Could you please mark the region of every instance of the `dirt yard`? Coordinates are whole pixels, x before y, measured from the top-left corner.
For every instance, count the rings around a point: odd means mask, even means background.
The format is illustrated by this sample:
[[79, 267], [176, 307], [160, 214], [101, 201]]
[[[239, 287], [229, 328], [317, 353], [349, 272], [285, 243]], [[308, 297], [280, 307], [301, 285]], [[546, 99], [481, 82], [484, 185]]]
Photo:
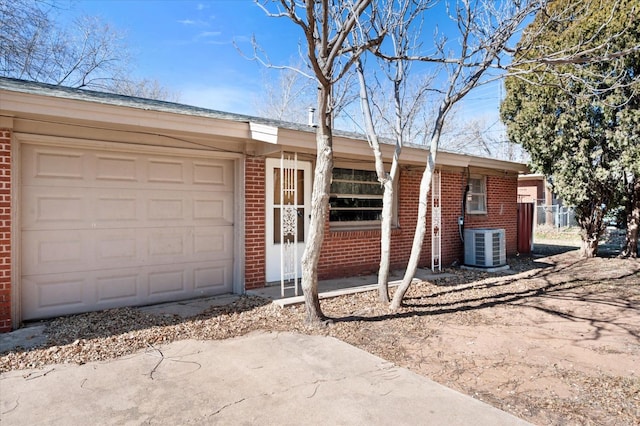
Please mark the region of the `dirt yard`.
[[[338, 335], [344, 340], [443, 384], [484, 401], [536, 424], [640, 425], [640, 262], [615, 259], [578, 260], [573, 252], [529, 262], [531, 270], [512, 275], [484, 278], [457, 273], [457, 278], [422, 284], [412, 290], [403, 320], [362, 321], [353, 336]], [[522, 269], [527, 262], [520, 261]]]
[[579, 259], [574, 251], [542, 257], [527, 257], [510, 260], [510, 271], [497, 274], [480, 273], [453, 268], [445, 270], [452, 276], [411, 286], [404, 309], [394, 315], [375, 301], [375, 291], [322, 301], [323, 310], [335, 320], [331, 326], [311, 329], [303, 324], [303, 307], [280, 309], [260, 298], [244, 297], [231, 305], [213, 308], [196, 317], [187, 319], [146, 314], [131, 308], [120, 309], [56, 319], [47, 326], [49, 341], [44, 348], [0, 354], [0, 371], [38, 367], [53, 363], [105, 360], [167, 342], [186, 338], [219, 339], [240, 335], [255, 330], [287, 331], [331, 335], [443, 384], [539, 425], [640, 425], [640, 261], [611, 258]]

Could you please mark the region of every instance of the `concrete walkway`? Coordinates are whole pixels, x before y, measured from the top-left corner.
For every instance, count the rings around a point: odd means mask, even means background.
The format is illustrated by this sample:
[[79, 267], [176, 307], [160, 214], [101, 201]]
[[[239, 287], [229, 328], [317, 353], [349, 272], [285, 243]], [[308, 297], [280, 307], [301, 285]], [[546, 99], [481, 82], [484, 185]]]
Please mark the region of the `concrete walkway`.
[[[320, 299], [324, 299], [343, 295], [363, 292], [377, 290], [377, 275], [372, 274], [350, 277], [325, 280], [318, 281], [318, 290]], [[265, 288], [252, 289], [245, 292], [249, 295], [253, 295], [271, 299], [276, 305], [283, 306], [304, 303], [304, 299], [303, 294], [300, 288], [296, 297], [293, 282], [288, 286], [291, 288], [286, 288], [283, 297], [280, 282], [269, 283]], [[417, 268], [413, 282], [428, 281], [432, 281], [453, 276], [449, 273], [432, 273], [429, 269]], [[389, 287], [393, 287], [399, 285], [404, 275], [405, 270], [391, 270], [389, 277]]]
[[74, 365], [54, 365], [41, 370], [15, 371], [0, 375], [0, 423], [8, 425], [62, 424], [67, 425], [209, 424], [312, 425], [326, 424], [361, 425], [516, 425], [528, 423], [472, 398], [461, 394], [333, 338], [285, 333], [255, 333], [239, 338], [221, 341], [181, 341], [154, 348], [113, 361]]

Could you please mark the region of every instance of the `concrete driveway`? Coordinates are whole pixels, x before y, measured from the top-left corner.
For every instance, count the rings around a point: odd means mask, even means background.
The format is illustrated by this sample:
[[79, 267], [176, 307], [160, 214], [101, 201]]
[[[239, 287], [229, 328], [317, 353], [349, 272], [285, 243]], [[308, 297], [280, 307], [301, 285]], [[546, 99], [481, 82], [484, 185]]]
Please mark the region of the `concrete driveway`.
[[243, 337], [221, 341], [180, 341], [107, 362], [99, 362], [82, 365], [54, 365], [41, 370], [15, 371], [0, 375], [0, 425], [63, 424], [67, 425], [110, 424], [124, 425], [157, 424], [177, 425], [181, 424], [288, 425], [306, 424], [357, 425], [515, 425], [527, 423], [504, 412], [424, 378], [334, 338], [283, 333], [254, 333]]

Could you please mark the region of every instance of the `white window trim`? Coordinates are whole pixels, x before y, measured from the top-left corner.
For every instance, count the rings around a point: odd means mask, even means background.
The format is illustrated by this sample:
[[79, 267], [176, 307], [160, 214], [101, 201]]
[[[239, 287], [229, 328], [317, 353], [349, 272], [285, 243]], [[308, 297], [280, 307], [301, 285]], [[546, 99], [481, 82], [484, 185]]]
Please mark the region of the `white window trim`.
[[[487, 191], [487, 177], [483, 175], [471, 175], [468, 180], [474, 179], [478, 179], [482, 181], [482, 188], [483, 192], [471, 192], [471, 187], [469, 184], [469, 190], [467, 193], [466, 206], [466, 210], [467, 214], [478, 215], [487, 214], [487, 198], [488, 200]], [[484, 210], [472, 209], [470, 206], [470, 201], [473, 196], [479, 196], [483, 197], [484, 201]]]

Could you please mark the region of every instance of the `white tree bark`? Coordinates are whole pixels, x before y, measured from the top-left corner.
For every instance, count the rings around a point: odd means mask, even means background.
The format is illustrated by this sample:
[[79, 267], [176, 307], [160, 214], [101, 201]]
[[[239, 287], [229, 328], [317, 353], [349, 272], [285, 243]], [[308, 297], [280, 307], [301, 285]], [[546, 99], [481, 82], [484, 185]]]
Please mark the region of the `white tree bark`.
[[422, 176], [420, 186], [417, 220], [411, 252], [403, 280], [396, 290], [390, 306], [391, 310], [396, 310], [400, 308], [404, 297], [411, 284], [417, 270], [422, 250], [422, 246], [427, 229], [428, 194], [430, 190], [432, 178], [436, 165], [436, 160], [440, 136], [440, 131], [443, 126], [444, 119], [446, 116], [446, 109], [441, 109], [441, 113], [439, 118], [439, 122], [436, 126], [432, 136], [427, 160], [427, 164]]
[[[415, 275], [419, 263], [424, 239], [427, 229], [428, 194], [430, 190], [432, 176], [436, 166], [436, 159], [445, 119], [455, 104], [465, 97], [471, 90], [481, 84], [483, 77], [488, 70], [498, 64], [501, 56], [509, 49], [507, 44], [525, 19], [541, 5], [534, 0], [522, 3], [515, 1], [503, 10], [496, 10], [493, 2], [484, 2], [476, 3], [463, 0], [456, 3], [455, 16], [460, 34], [460, 49], [453, 57], [444, 48], [445, 44], [437, 44], [440, 56], [419, 56], [408, 58], [425, 62], [442, 64], [448, 71], [448, 79], [443, 94], [443, 99], [438, 111], [430, 139], [430, 143], [426, 166], [421, 179], [416, 227], [410, 256], [402, 282], [394, 294], [390, 307], [394, 311], [400, 308], [404, 297]], [[387, 59], [400, 59], [396, 57], [381, 55]]]
[[311, 323], [320, 323], [326, 320], [320, 306], [318, 288], [317, 266], [319, 262], [322, 245], [324, 238], [324, 226], [327, 218], [333, 160], [332, 133], [330, 123], [330, 119], [327, 115], [328, 105], [330, 98], [329, 89], [325, 87], [319, 90], [318, 99], [319, 110], [325, 112], [320, 117], [316, 134], [316, 143], [317, 149], [315, 171], [315, 178], [313, 182], [311, 198], [310, 224], [305, 249], [302, 258], [302, 281], [301, 285], [304, 296], [307, 321]]
[[[361, 60], [358, 59], [355, 64], [357, 74], [360, 88], [360, 99], [364, 122], [367, 136], [374, 155], [375, 164], [375, 168], [378, 180], [383, 187], [383, 204], [381, 226], [380, 251], [380, 260], [378, 276], [378, 286], [379, 300], [385, 303], [389, 303], [388, 286], [388, 282], [390, 262], [391, 232], [393, 209], [393, 195], [394, 181], [392, 176], [386, 172], [377, 133], [373, 124], [373, 120], [364, 72]], [[394, 162], [396, 166], [393, 171], [397, 170], [397, 162], [398, 156], [394, 154]]]
[[[334, 87], [345, 75], [354, 61], [370, 48], [381, 43], [385, 35], [384, 24], [376, 12], [377, 4], [371, 0], [345, 0], [338, 2], [323, 0], [300, 2], [289, 0], [273, 1], [279, 5], [277, 12], [269, 12], [265, 5], [255, 1], [269, 16], [290, 18], [302, 30], [306, 41], [308, 65], [312, 69], [318, 84], [318, 126], [316, 132], [317, 156], [312, 191], [310, 222], [305, 250], [302, 257], [302, 285], [308, 322], [318, 324], [326, 320], [319, 303], [317, 270], [324, 236], [324, 229], [328, 212], [330, 187], [333, 165], [332, 126], [332, 116], [335, 111], [335, 106], [332, 91]], [[359, 36], [357, 44], [353, 42], [357, 31]]]

